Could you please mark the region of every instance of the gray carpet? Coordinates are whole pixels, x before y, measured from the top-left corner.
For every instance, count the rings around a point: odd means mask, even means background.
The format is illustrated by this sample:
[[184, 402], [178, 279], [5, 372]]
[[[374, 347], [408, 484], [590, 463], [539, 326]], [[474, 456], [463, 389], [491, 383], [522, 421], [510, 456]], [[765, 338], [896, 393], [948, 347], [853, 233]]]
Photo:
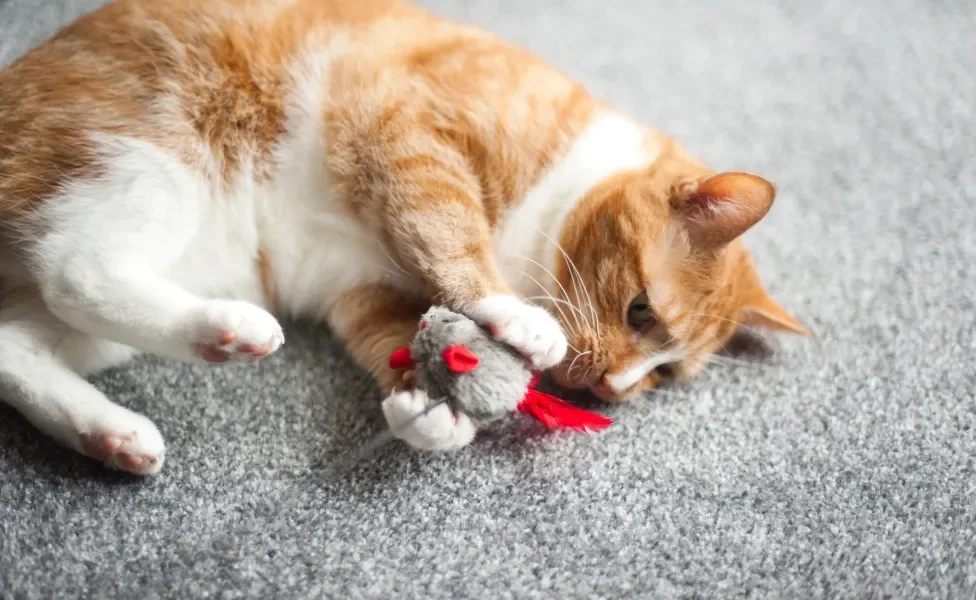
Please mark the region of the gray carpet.
[[[773, 291], [820, 335], [817, 341], [771, 338], [771, 357], [746, 344], [734, 365], [715, 367], [699, 382], [612, 412], [618, 424], [600, 437], [546, 436], [527, 424], [513, 422], [485, 434], [473, 447], [455, 456], [424, 458], [393, 445], [351, 474], [335, 476], [331, 462], [379, 430], [378, 395], [326, 331], [294, 323], [285, 351], [256, 368], [194, 368], [148, 359], [98, 378], [96, 383], [118, 401], [155, 419], [169, 442], [169, 459], [161, 476], [146, 481], [123, 477], [49, 443], [9, 409], [0, 409], [0, 597], [335, 597], [515, 598], [622, 597], [974, 597], [976, 593], [976, 336], [974, 332], [976, 225], [976, 9], [966, 0], [771, 1], [559, 0], [430, 1], [426, 6], [483, 25], [544, 55], [614, 102], [674, 134], [718, 167], [756, 170], [776, 181], [782, 194], [770, 217], [749, 238]], [[96, 0], [0, 0], [0, 63], [8, 62]]]

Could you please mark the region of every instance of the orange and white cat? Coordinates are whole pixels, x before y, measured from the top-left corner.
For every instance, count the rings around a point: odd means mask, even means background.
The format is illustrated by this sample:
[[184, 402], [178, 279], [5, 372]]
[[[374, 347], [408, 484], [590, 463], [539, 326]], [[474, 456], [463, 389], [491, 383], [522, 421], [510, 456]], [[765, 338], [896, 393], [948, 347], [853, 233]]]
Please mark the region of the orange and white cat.
[[[765, 216], [774, 199], [774, 186], [756, 175], [713, 172], [672, 141], [591, 97], [584, 88], [525, 52], [478, 30], [440, 20], [397, 0], [120, 0], [86, 16], [0, 73], [0, 397], [56, 440], [116, 468], [149, 475], [162, 467], [165, 443], [152, 421], [111, 402], [83, 377], [145, 351], [186, 361], [254, 361], [276, 350], [285, 340], [275, 315], [317, 317], [327, 321], [385, 390], [384, 413], [393, 427], [421, 411], [429, 399], [385, 364], [390, 353], [411, 340], [420, 313], [433, 301], [466, 313], [569, 387], [590, 388], [605, 400], [625, 400], [644, 393], [666, 376], [689, 377], [743, 323], [803, 333], [803, 327], [765, 293], [739, 236]], [[415, 447], [436, 451], [469, 444], [477, 425], [443, 406], [411, 424], [400, 436]]]

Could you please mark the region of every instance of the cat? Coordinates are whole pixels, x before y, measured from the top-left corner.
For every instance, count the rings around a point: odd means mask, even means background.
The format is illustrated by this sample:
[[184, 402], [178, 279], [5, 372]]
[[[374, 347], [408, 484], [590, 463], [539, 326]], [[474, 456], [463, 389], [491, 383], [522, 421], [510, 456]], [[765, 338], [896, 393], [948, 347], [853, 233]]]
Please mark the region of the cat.
[[[430, 401], [386, 361], [394, 349], [409, 344], [423, 310], [436, 302], [468, 315], [567, 387], [591, 390], [605, 401], [623, 401], [642, 395], [663, 380], [692, 377], [741, 325], [807, 334], [805, 327], [767, 294], [740, 236], [763, 218], [775, 199], [774, 185], [756, 174], [713, 171], [671, 138], [624, 115], [531, 54], [475, 28], [438, 19], [416, 6], [392, 0], [119, 0], [81, 18], [0, 72], [0, 397], [56, 441], [114, 468], [148, 476], [161, 470], [166, 444], [152, 421], [110, 401], [84, 377], [144, 352], [192, 362], [258, 361], [285, 343], [278, 317], [313, 317], [326, 322], [383, 388], [382, 410], [390, 426], [400, 426]], [[414, 447], [449, 451], [471, 443], [477, 425], [443, 406], [408, 425], [399, 436]]]

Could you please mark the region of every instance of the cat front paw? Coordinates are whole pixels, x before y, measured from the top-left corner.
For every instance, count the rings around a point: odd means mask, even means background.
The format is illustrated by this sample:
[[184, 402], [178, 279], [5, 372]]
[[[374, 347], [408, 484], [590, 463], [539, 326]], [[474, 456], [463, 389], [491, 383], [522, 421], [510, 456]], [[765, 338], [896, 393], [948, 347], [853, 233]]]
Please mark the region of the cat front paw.
[[536, 369], [543, 370], [553, 367], [562, 361], [567, 351], [567, 339], [561, 327], [554, 317], [544, 309], [509, 295], [492, 295], [479, 301], [468, 311], [468, 315], [478, 323], [488, 328], [496, 339], [509, 345], [526, 357]]
[[255, 305], [240, 301], [215, 300], [208, 302], [196, 319], [194, 339], [194, 353], [208, 362], [219, 363], [230, 361], [243, 362], [255, 362], [277, 350], [284, 342], [284, 335], [278, 322], [271, 314]]
[[84, 454], [103, 463], [107, 466], [139, 475], [153, 475], [159, 472], [164, 462], [165, 454], [165, 445], [162, 437], [155, 425], [147, 418], [117, 406], [117, 411], [110, 415], [105, 415], [87, 431], [80, 434], [80, 446]]
[[382, 404], [383, 412], [390, 429], [396, 437], [417, 449], [431, 451], [449, 451], [458, 449], [470, 443], [474, 437], [476, 429], [470, 418], [462, 414], [456, 414], [445, 404], [438, 405], [422, 416], [418, 417], [432, 402], [423, 390], [414, 389], [403, 391], [393, 391]]

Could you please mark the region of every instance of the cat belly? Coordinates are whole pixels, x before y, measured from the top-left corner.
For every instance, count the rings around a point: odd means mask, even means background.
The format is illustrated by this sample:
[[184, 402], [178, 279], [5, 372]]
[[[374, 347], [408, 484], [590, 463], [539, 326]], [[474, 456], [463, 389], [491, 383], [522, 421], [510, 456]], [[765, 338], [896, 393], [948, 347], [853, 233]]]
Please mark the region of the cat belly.
[[413, 279], [397, 266], [374, 234], [352, 217], [330, 212], [319, 211], [313, 214], [294, 213], [287, 215], [278, 214], [278, 218], [267, 225], [263, 233], [264, 247], [271, 261], [277, 304], [284, 313], [294, 316], [305, 316], [320, 319], [326, 318], [331, 307], [342, 294], [358, 287], [374, 283], [384, 283], [406, 289], [414, 287]]
[[323, 51], [305, 57], [295, 68], [295, 86], [286, 103], [286, 121], [285, 130], [275, 149], [273, 163], [277, 165], [268, 182], [257, 192], [260, 199], [258, 222], [262, 248], [269, 258], [278, 305], [283, 312], [295, 316], [325, 318], [336, 299], [349, 290], [371, 283], [384, 283], [414, 290], [418, 285], [395, 262], [377, 234], [356, 217], [334, 192], [327, 173], [326, 138], [321, 117], [328, 100], [328, 75], [333, 56], [331, 52]]
[[[307, 122], [300, 116], [289, 126], [293, 133], [285, 137], [279, 147], [277, 161], [279, 168], [272, 178], [258, 193], [260, 200], [257, 218], [262, 250], [268, 258], [278, 307], [288, 315], [324, 318], [337, 298], [347, 291], [366, 284], [382, 282], [398, 286], [412, 286], [411, 278], [396, 264], [376, 233], [354, 215], [334, 192], [322, 165], [326, 163], [319, 121]], [[308, 115], [318, 113], [308, 109]]]

